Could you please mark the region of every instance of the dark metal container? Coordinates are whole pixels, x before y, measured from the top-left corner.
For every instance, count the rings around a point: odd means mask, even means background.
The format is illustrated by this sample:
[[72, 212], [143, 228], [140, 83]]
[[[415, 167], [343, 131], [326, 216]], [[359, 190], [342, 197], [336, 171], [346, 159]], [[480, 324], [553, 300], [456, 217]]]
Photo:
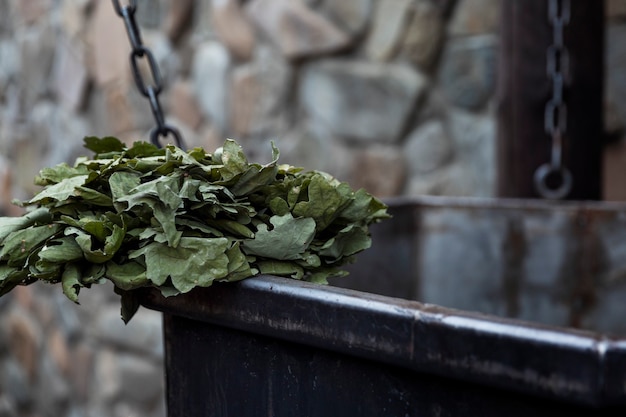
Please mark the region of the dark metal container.
[[374, 245], [352, 266], [352, 278], [339, 282], [355, 289], [316, 285], [267, 276], [195, 290], [186, 295], [165, 299], [156, 291], [145, 291], [143, 305], [164, 312], [168, 411], [170, 417], [221, 416], [429, 416], [626, 416], [626, 338], [622, 336], [625, 298], [613, 296], [623, 290], [618, 270], [626, 261], [619, 256], [622, 247], [626, 248], [626, 207], [591, 204], [567, 204], [437, 199], [393, 201], [390, 209], [395, 219], [373, 227]]

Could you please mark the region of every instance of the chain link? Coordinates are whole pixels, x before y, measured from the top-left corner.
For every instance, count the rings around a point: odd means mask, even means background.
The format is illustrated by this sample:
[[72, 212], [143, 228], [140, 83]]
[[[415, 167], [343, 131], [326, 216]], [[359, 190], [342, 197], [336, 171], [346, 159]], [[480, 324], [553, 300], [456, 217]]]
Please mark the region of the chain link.
[[552, 83], [552, 96], [545, 106], [544, 121], [545, 132], [551, 137], [551, 153], [550, 162], [542, 165], [535, 171], [534, 180], [536, 190], [541, 197], [551, 199], [561, 199], [565, 197], [571, 192], [573, 181], [571, 173], [563, 163], [563, 145], [567, 127], [567, 106], [564, 100], [564, 88], [570, 84], [570, 59], [569, 52], [564, 42], [563, 32], [566, 25], [570, 23], [571, 11], [571, 0], [548, 0], [548, 18], [553, 30], [552, 44], [546, 50], [546, 73]]
[[[159, 99], [159, 95], [163, 89], [163, 81], [154, 54], [143, 43], [139, 26], [135, 18], [135, 14], [137, 10], [137, 0], [128, 0], [128, 4], [122, 6], [119, 0], [112, 0], [113, 6], [116, 13], [123, 19], [132, 49], [130, 56], [130, 64], [134, 81], [140, 93], [148, 99], [156, 124], [150, 133], [151, 142], [160, 147], [160, 138], [165, 138], [171, 135], [174, 139], [175, 145], [182, 148], [182, 139], [179, 131], [175, 128], [165, 122], [165, 119]], [[149, 67], [153, 83], [147, 84], [139, 68], [139, 64], [142, 59], [146, 59]]]

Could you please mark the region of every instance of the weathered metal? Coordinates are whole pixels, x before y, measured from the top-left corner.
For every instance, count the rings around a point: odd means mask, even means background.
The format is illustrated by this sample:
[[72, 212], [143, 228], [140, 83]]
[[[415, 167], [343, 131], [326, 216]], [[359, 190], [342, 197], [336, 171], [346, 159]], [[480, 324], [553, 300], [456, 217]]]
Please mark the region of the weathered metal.
[[393, 220], [373, 226], [373, 247], [351, 267], [352, 276], [336, 281], [336, 285], [454, 308], [562, 326], [626, 335], [626, 253], [626, 204], [591, 202], [546, 202], [539, 200], [471, 199], [434, 197], [395, 200], [392, 204]]
[[[425, 198], [391, 202], [392, 220], [373, 227], [374, 247], [354, 265], [352, 279], [341, 282], [361, 290], [323, 286], [281, 278], [264, 276], [232, 284], [222, 284], [166, 299], [154, 290], [142, 294], [143, 305], [164, 312], [164, 327], [169, 417], [222, 416], [486, 416], [626, 416], [626, 335], [617, 324], [623, 316], [623, 293], [614, 298], [613, 277], [626, 262], [625, 231], [626, 207], [617, 205], [469, 200]], [[605, 308], [615, 335], [609, 335], [598, 320], [596, 331], [586, 331], [510, 319], [468, 311], [484, 309], [507, 315], [589, 326], [588, 313], [605, 303], [613, 303]], [[464, 306], [475, 300], [465, 311], [418, 302], [410, 298], [434, 298]], [[567, 306], [552, 311], [543, 304], [550, 302]], [[581, 294], [589, 298], [592, 308], [579, 301]]]

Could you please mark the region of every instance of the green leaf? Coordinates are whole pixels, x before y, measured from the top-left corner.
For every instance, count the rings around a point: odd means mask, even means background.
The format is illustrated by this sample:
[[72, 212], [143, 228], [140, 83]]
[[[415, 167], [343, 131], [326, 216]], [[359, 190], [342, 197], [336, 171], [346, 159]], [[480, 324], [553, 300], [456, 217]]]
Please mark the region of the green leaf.
[[223, 165], [221, 170], [222, 180], [225, 181], [229, 181], [246, 171], [248, 167], [248, 161], [240, 145], [229, 139], [224, 143], [221, 155], [221, 161]]
[[251, 268], [246, 256], [241, 251], [239, 242], [236, 242], [226, 253], [229, 260], [228, 267], [228, 274], [225, 280], [232, 282], [247, 278], [254, 275], [258, 274], [258, 270]]
[[390, 217], [386, 211], [386, 206], [383, 202], [369, 194], [362, 188], [354, 193], [353, 199], [350, 204], [341, 212], [340, 217], [348, 223], [355, 223], [368, 224], [372, 222]]
[[0, 266], [0, 296], [5, 295], [18, 285], [22, 283], [26, 279], [28, 274], [27, 270], [24, 270], [9, 266], [5, 264]]
[[123, 152], [126, 148], [123, 142], [118, 139], [114, 137], [108, 137], [100, 138], [92, 136], [90, 137], [84, 137], [84, 147], [98, 154], [113, 152]]
[[116, 287], [126, 290], [131, 290], [147, 286], [150, 282], [147, 277], [145, 266], [135, 261], [129, 261], [119, 265], [114, 262], [110, 261], [106, 263], [106, 277], [114, 283]]
[[258, 262], [257, 265], [261, 273], [265, 274], [290, 277], [299, 280], [303, 278], [304, 274], [304, 269], [296, 263], [292, 262], [276, 261], [271, 260], [267, 261]]
[[271, 210], [273, 214], [278, 215], [280, 216], [285, 215], [290, 212], [290, 208], [288, 204], [283, 198], [279, 197], [274, 197], [270, 202], [270, 210]]
[[198, 197], [199, 189], [202, 184], [202, 181], [194, 179], [185, 179], [179, 193], [180, 197], [183, 199], [195, 202], [202, 201]]
[[89, 171], [87, 167], [82, 165], [75, 167], [70, 167], [67, 163], [62, 163], [54, 167], [48, 168], [43, 168], [36, 179], [36, 183], [39, 185], [45, 185], [58, 183], [67, 178], [83, 175], [88, 175]]
[[208, 237], [222, 237], [225, 235], [221, 231], [214, 227], [209, 226], [206, 222], [199, 221], [192, 218], [186, 218], [176, 217], [176, 225], [188, 228], [192, 230], [196, 230], [202, 233]]
[[317, 284], [328, 284], [328, 279], [331, 278], [346, 277], [349, 273], [346, 271], [344, 271], [337, 268], [326, 268], [324, 269], [320, 269], [305, 277], [305, 281]]
[[9, 266], [23, 266], [26, 260], [34, 250], [39, 248], [45, 241], [60, 231], [60, 225], [52, 225], [38, 226], [16, 231], [7, 236], [0, 251], [0, 259], [5, 260]]
[[118, 171], [111, 174], [108, 181], [113, 202], [118, 202], [119, 199], [128, 195], [135, 187], [139, 186], [141, 174], [134, 171]]
[[130, 158], [141, 158], [157, 156], [165, 156], [165, 150], [157, 147], [150, 143], [143, 141], [136, 141], [131, 148], [126, 151], [126, 155]]
[[257, 190], [262, 187], [267, 185], [274, 181], [278, 170], [276, 166], [274, 165], [261, 168], [257, 166], [252, 165], [244, 172], [238, 180], [231, 188], [231, 190], [235, 196], [239, 197], [240, 196], [246, 195]]
[[78, 296], [80, 289], [82, 286], [80, 282], [80, 270], [74, 263], [70, 263], [65, 266], [61, 279], [63, 292], [70, 300], [78, 304]]
[[314, 236], [316, 225], [314, 220], [310, 218], [295, 218], [289, 213], [283, 216], [271, 216], [270, 223], [274, 226], [271, 230], [264, 224], [260, 224], [253, 240], [248, 240], [243, 243], [243, 250], [249, 255], [253, 255], [280, 260], [288, 260], [299, 259], [309, 246]]
[[316, 173], [311, 179], [307, 189], [307, 201], [298, 202], [293, 209], [293, 215], [301, 217], [309, 217], [314, 219], [318, 226], [318, 231], [322, 231], [331, 224], [341, 210], [351, 202], [351, 189], [347, 184], [334, 181], [320, 173]]
[[85, 265], [83, 262], [82, 267], [82, 274], [80, 280], [83, 286], [88, 286], [92, 284], [99, 283], [99, 284], [104, 282], [104, 279], [103, 279], [106, 269], [104, 264], [89, 264]]
[[371, 239], [365, 227], [356, 227], [353, 225], [349, 225], [343, 229], [334, 237], [329, 240], [320, 250], [320, 255], [330, 257], [336, 260], [355, 254], [368, 248], [371, 246]]
[[47, 208], [42, 207], [28, 213], [21, 217], [0, 217], [0, 243], [1, 245], [8, 235], [21, 229], [25, 229], [36, 224], [49, 224], [52, 220], [52, 216]]
[[48, 241], [47, 245], [42, 248], [38, 255], [41, 260], [53, 263], [58, 263], [71, 262], [83, 259], [83, 252], [80, 247], [72, 237], [63, 237]]
[[147, 269], [147, 278], [156, 285], [163, 285], [170, 277], [175, 288], [184, 294], [197, 286], [203, 287], [210, 286], [214, 280], [224, 278], [228, 273], [229, 259], [225, 252], [229, 249], [228, 238], [201, 238], [183, 237], [178, 247], [174, 248], [158, 243], [152, 243], [141, 249], [130, 253], [131, 260], [144, 255]]
[[246, 226], [236, 221], [224, 219], [214, 220], [216, 221], [210, 220], [206, 223], [217, 228], [237, 237], [247, 238], [251, 239], [255, 237], [255, 234]]
[[44, 203], [49, 199], [57, 201], [64, 201], [76, 195], [76, 189], [84, 184], [88, 177], [88, 175], [77, 175], [77, 176], [66, 178], [56, 184], [49, 186], [32, 198], [29, 202], [29, 204]]
[[124, 228], [114, 225], [110, 234], [105, 239], [103, 249], [93, 249], [94, 243], [90, 234], [84, 232], [83, 230], [71, 227], [66, 229], [64, 233], [68, 236], [73, 235], [76, 242], [83, 252], [85, 259], [90, 262], [97, 263], [103, 263], [111, 260], [123, 243], [124, 236], [126, 235]]
[[0, 218], [0, 296], [18, 285], [41, 280], [51, 283], [61, 283], [63, 292], [77, 302], [79, 289], [109, 280], [114, 283], [115, 291], [122, 296], [122, 317], [127, 322], [139, 307], [134, 289], [146, 286], [156, 287], [167, 296], [189, 291], [196, 286], [209, 286], [214, 281], [234, 281], [255, 275], [260, 272], [320, 282], [342, 273], [337, 267], [350, 262], [356, 253], [369, 246], [368, 225], [387, 217], [385, 205], [362, 189], [354, 193], [348, 185], [320, 172], [306, 172], [286, 164], [278, 165], [279, 152], [272, 142], [272, 161], [265, 165], [249, 163], [241, 147], [229, 139], [211, 155], [200, 148], [187, 152], [173, 146], [160, 149], [146, 142], [136, 142], [129, 150], [118, 138], [85, 138], [85, 146], [97, 154], [92, 158], [79, 157], [73, 167], [64, 164], [42, 169], [36, 181], [45, 188], [31, 200], [16, 204], [38, 206], [35, 210], [19, 218]]
[[48, 282], [55, 283], [59, 282], [61, 280], [62, 270], [63, 265], [58, 263], [53, 263], [43, 260], [39, 260], [33, 261], [37, 258], [36, 253], [34, 257], [29, 258], [28, 269], [28, 276], [36, 279], [41, 280]]
[[119, 288], [115, 287], [115, 292], [121, 296], [121, 317], [126, 325], [134, 316], [140, 307], [140, 303], [135, 291], [126, 291]]

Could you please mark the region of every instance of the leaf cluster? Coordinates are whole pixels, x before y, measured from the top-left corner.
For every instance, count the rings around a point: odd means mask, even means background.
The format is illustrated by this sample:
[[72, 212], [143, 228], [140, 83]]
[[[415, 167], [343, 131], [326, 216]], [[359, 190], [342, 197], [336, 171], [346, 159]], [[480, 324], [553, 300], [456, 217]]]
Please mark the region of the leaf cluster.
[[272, 146], [273, 161], [264, 165], [248, 162], [240, 146], [230, 139], [212, 155], [199, 148], [187, 152], [172, 146], [161, 149], [144, 142], [137, 142], [129, 149], [116, 138], [87, 137], [84, 145], [96, 154], [92, 158], [80, 157], [73, 166], [62, 164], [42, 170], [35, 181], [44, 189], [28, 201], [17, 203], [30, 209], [20, 218], [0, 218], [0, 296], [17, 286], [40, 281], [61, 284], [63, 292], [71, 300], [77, 303], [80, 290], [109, 279], [122, 297], [122, 318], [128, 322], [138, 307], [133, 291], [142, 287], [156, 287], [166, 296], [185, 293], [196, 287], [206, 287], [217, 281], [238, 281], [261, 273], [325, 283], [328, 277], [346, 274], [339, 267], [353, 260], [354, 255], [370, 246], [369, 225], [389, 216], [383, 203], [363, 190], [354, 191], [347, 185], [322, 172], [306, 172], [292, 166], [278, 164], [279, 151]]

